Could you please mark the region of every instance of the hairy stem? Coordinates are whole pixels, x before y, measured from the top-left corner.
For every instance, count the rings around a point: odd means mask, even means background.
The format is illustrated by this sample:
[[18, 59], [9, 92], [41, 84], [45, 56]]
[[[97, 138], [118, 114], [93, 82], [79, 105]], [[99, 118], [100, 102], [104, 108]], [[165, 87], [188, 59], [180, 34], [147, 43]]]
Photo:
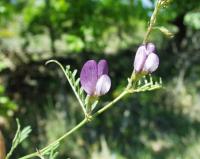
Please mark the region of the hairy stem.
[[[55, 144], [60, 142], [68, 136], [79, 129], [88, 122], [86, 118], [83, 120], [78, 124], [70, 130], [67, 132], [62, 136], [50, 144], [44, 148], [38, 151], [42, 154], [46, 150], [53, 145], [55, 145]], [[26, 159], [31, 158], [37, 156], [38, 156], [38, 152], [36, 152], [31, 154], [30, 154], [20, 158], [18, 159]]]
[[105, 111], [110, 108], [117, 102], [127, 94], [129, 93], [127, 92], [129, 91], [125, 90], [123, 92], [112, 101], [110, 102], [102, 108], [95, 113], [92, 117], [96, 117], [97, 116]]
[[159, 10], [161, 6], [160, 0], [157, 0], [156, 5], [154, 9], [153, 13], [151, 17], [147, 31], [143, 40], [143, 44], [146, 44], [150, 34], [156, 21], [156, 18]]
[[[73, 133], [74, 132], [78, 130], [82, 127], [87, 123], [91, 121], [86, 118], [83, 120], [78, 124], [70, 130], [67, 132], [62, 136], [50, 144], [37, 152], [35, 152], [31, 154], [24, 156], [18, 159], [27, 159], [38, 156], [38, 153], [39, 151], [42, 154], [44, 152], [53, 145], [62, 141], [67, 137]], [[126, 88], [122, 93], [113, 100], [106, 105], [95, 113], [95, 114], [91, 116], [92, 120], [94, 118], [105, 111], [110, 108], [117, 102], [127, 94], [128, 94], [128, 90]]]

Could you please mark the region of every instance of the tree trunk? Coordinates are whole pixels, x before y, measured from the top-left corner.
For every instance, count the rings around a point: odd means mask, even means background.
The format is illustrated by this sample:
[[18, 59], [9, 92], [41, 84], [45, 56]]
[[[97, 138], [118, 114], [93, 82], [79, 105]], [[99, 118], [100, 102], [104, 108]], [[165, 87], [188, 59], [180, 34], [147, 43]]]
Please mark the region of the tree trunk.
[[46, 7], [45, 5], [46, 9], [46, 12], [48, 17], [46, 18], [48, 18], [47, 25], [46, 23], [49, 33], [50, 40], [51, 50], [54, 56], [56, 53], [56, 49], [55, 44], [54, 44], [56, 39], [55, 35], [55, 31], [52, 23], [51, 18], [50, 19], [52, 12], [51, 14], [52, 9], [51, 11], [51, 5], [50, 0], [46, 0], [45, 3], [46, 1]]
[[49, 30], [50, 39], [51, 45], [51, 50], [54, 56], [56, 53], [56, 48], [54, 42], [55, 44], [55, 39], [54, 30], [52, 26], [51, 27], [51, 23], [48, 27], [50, 28], [48, 28]]
[[179, 30], [175, 37], [175, 40], [177, 48], [180, 49], [181, 47], [182, 42], [186, 36], [187, 27], [186, 26], [184, 23], [184, 19], [185, 13], [182, 14], [177, 17], [176, 18], [173, 22], [173, 24], [175, 24], [178, 28]]
[[0, 129], [0, 159], [5, 159], [6, 150], [5, 149], [5, 144], [3, 135]]

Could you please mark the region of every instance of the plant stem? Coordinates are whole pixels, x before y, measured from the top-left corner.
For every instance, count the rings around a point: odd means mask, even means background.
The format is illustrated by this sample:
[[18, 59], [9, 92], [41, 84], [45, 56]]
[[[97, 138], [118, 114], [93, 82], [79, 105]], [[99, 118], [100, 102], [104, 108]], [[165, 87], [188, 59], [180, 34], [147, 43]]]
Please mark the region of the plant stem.
[[[68, 136], [79, 129], [89, 121], [85, 118], [85, 119], [80, 122], [79, 124], [74, 127], [69, 131], [67, 132], [62, 136], [50, 144], [44, 148], [38, 151], [41, 153], [45, 151], [47, 149], [53, 145], [55, 145], [55, 144], [60, 142]], [[20, 158], [18, 159], [26, 159], [34, 157], [38, 155], [38, 153], [36, 152], [31, 154], [30, 154]]]
[[146, 44], [150, 34], [156, 21], [156, 18], [161, 5], [160, 0], [157, 0], [156, 5], [154, 9], [153, 13], [151, 17], [147, 31], [143, 41], [143, 44]]
[[117, 102], [127, 94], [128, 94], [128, 91], [125, 89], [122, 93], [121, 92], [119, 96], [118, 96], [113, 100], [99, 110], [91, 117], [96, 117], [97, 116], [105, 111], [110, 108]]
[[[90, 121], [86, 118], [83, 120], [77, 125], [73, 128], [67, 132], [62, 136], [44, 148], [38, 151], [42, 154], [44, 152], [53, 145], [55, 145], [55, 144], [60, 142], [70, 135], [74, 132], [81, 128], [83, 126]], [[128, 94], [128, 90], [126, 88], [122, 93], [113, 100], [106, 105], [95, 113], [95, 114], [90, 117], [93, 118], [94, 118], [105, 111], [110, 108], [117, 102], [127, 94]], [[37, 152], [30, 154], [22, 157], [18, 159], [28, 159], [39, 155], [38, 154]]]
[[9, 159], [12, 155], [14, 151], [19, 143], [18, 136], [19, 138], [20, 133], [21, 125], [20, 127], [19, 121], [17, 118], [16, 122], [17, 120], [17, 130], [14, 138], [12, 142], [12, 145], [10, 150], [7, 154], [5, 158], [5, 159]]

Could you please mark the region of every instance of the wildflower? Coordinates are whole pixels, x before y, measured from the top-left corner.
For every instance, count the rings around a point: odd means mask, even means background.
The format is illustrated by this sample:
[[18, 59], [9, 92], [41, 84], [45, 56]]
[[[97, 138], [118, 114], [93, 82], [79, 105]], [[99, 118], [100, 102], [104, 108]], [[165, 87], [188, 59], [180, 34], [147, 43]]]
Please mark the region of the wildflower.
[[100, 96], [106, 94], [110, 89], [111, 85], [111, 81], [109, 76], [108, 75], [108, 65], [106, 60], [100, 60], [98, 63], [94, 60], [88, 60], [84, 65], [81, 71], [80, 76], [80, 80], [82, 88], [83, 88], [88, 95], [93, 96]]
[[134, 65], [134, 69], [136, 73], [142, 73], [146, 74], [154, 72], [158, 68], [159, 64], [159, 58], [157, 54], [156, 53], [156, 49], [154, 44], [153, 43], [149, 43], [145, 45], [141, 45], [138, 49], [135, 56]]

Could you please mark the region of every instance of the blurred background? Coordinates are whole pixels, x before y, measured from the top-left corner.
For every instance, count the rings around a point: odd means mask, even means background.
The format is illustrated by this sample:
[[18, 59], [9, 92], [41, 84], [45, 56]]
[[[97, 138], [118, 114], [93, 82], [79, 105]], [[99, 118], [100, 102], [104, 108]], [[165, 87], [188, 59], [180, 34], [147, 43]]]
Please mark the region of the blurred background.
[[[137, 48], [142, 42], [155, 2], [154, 0], [0, 0], [0, 128], [6, 141], [6, 148], [9, 149], [16, 129], [15, 117], [20, 119], [22, 126], [31, 125], [33, 130], [30, 137], [15, 152], [13, 158], [30, 153], [54, 140], [78, 123], [84, 117], [80, 112], [80, 108], [61, 70], [55, 65], [44, 65], [47, 60], [56, 59], [64, 65], [70, 64], [72, 68], [80, 70], [86, 60], [106, 58], [109, 62], [112, 85], [112, 89], [106, 96], [102, 97], [100, 106], [117, 96], [126, 84], [128, 75], [133, 71], [133, 59]], [[170, 39], [157, 30], [152, 31], [150, 41], [155, 43], [160, 57], [160, 67], [153, 75], [163, 78], [164, 89], [132, 95], [119, 102], [111, 109], [65, 140], [59, 148], [59, 159], [79, 159], [197, 159], [200, 154], [200, 36], [200, 1], [188, 0], [173, 0], [169, 6], [161, 10], [157, 20], [157, 26], [164, 26], [174, 33], [174, 38]]]

